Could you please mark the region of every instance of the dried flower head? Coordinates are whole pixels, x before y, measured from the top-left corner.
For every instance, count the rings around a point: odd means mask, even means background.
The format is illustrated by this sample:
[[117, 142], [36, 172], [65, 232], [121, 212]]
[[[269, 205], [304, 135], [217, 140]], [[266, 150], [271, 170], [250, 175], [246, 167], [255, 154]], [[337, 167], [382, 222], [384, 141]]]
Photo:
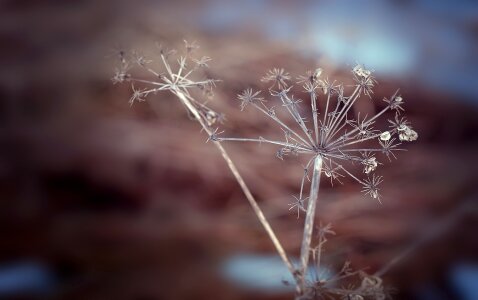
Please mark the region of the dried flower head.
[[379, 187], [378, 187], [382, 182], [384, 177], [380, 176], [376, 176], [374, 173], [371, 177], [364, 179], [364, 183], [362, 191], [364, 193], [379, 201], [380, 201]]
[[310, 84], [314, 85], [318, 83], [320, 81], [319, 78], [321, 75], [323, 70], [320, 68], [318, 68], [313, 71], [310, 70], [306, 72], [306, 76], [302, 75], [296, 78], [298, 79], [297, 83]]
[[[135, 102], [140, 102], [144, 101], [152, 94], [162, 91], [169, 91], [176, 95], [187, 98], [188, 102], [197, 112], [201, 122], [205, 125], [210, 127], [224, 119], [223, 115], [212, 110], [207, 104], [207, 100], [202, 102], [198, 100], [198, 97], [193, 97], [194, 90], [200, 91], [204, 95], [208, 97], [212, 96], [212, 89], [218, 80], [201, 78], [199, 68], [207, 68], [211, 59], [205, 56], [198, 58], [194, 57], [193, 52], [200, 47], [195, 42], [191, 43], [184, 41], [185, 47], [184, 55], [176, 57], [177, 51], [167, 49], [157, 44], [162, 65], [162, 69], [158, 70], [150, 67], [151, 60], [138, 51], [134, 51], [128, 52], [121, 49], [119, 57], [119, 65], [116, 69], [112, 80], [114, 84], [128, 82], [130, 82], [132, 87], [132, 95], [129, 101], [131, 105]], [[144, 73], [149, 74], [150, 78], [145, 77], [144, 75], [138, 76], [133, 75], [134, 71], [140, 71], [141, 69]]]
[[[376, 155], [384, 155], [391, 162], [391, 157], [396, 158], [395, 152], [402, 150], [395, 141], [415, 141], [418, 136], [407, 120], [399, 115], [403, 108], [403, 98], [396, 93], [386, 101], [387, 105], [379, 112], [371, 117], [363, 116], [359, 113], [355, 116], [353, 107], [364, 94], [370, 99], [376, 82], [371, 71], [358, 64], [352, 71], [355, 82], [352, 91], [346, 91], [344, 85], [320, 78], [322, 70], [318, 69], [298, 78], [298, 83], [302, 83], [305, 91], [310, 96], [310, 113], [308, 119], [303, 115], [302, 102], [291, 93], [292, 87], [286, 81], [291, 77], [282, 69], [272, 69], [261, 81], [273, 83], [269, 88], [270, 94], [277, 104], [268, 107], [258, 92], [247, 89], [237, 97], [241, 102], [241, 110], [249, 106], [261, 112], [284, 132], [284, 139], [222, 137], [215, 139], [220, 142], [255, 142], [279, 146], [275, 156], [282, 160], [291, 155], [307, 157], [301, 182], [299, 195], [290, 205], [289, 210], [296, 209], [298, 218], [301, 211], [305, 211], [305, 223], [300, 255], [300, 267], [294, 274], [297, 283], [299, 299], [333, 298], [338, 296], [344, 299], [383, 299], [385, 294], [380, 281], [371, 282], [371, 277], [364, 277], [360, 286], [345, 288], [332, 288], [338, 280], [359, 274], [345, 266], [337, 276], [328, 280], [322, 280], [318, 277], [312, 280], [306, 276], [309, 265], [309, 257], [311, 252], [316, 265], [316, 270], [320, 269], [320, 256], [322, 245], [326, 240], [319, 229], [319, 244], [315, 247], [311, 247], [316, 204], [318, 196], [321, 173], [330, 179], [331, 185], [335, 181], [342, 183], [341, 179], [347, 176], [359, 183], [362, 187], [362, 192], [381, 203], [380, 186], [384, 178], [375, 174], [381, 163]], [[390, 128], [383, 130], [375, 129], [380, 117], [389, 111], [395, 111], [395, 120], [389, 120]], [[358, 164], [362, 165], [365, 178], [361, 179], [348, 167]], [[290, 120], [281, 119], [276, 112], [276, 107], [282, 109], [290, 116]], [[310, 180], [309, 196], [304, 198], [306, 191], [305, 184]], [[322, 90], [322, 94], [316, 92]]]
[[412, 129], [411, 127], [407, 126], [402, 126], [398, 128], [399, 136], [400, 141], [415, 141], [418, 137], [418, 136], [417, 132]]
[[[338, 85], [326, 79], [320, 79], [322, 68], [307, 72], [305, 76], [298, 77], [299, 83], [303, 83], [305, 91], [310, 97], [311, 113], [309, 119], [303, 116], [301, 106], [303, 101], [298, 99], [290, 92], [292, 87], [285, 82], [290, 78], [289, 74], [282, 69], [276, 68], [268, 72], [262, 81], [271, 82], [270, 94], [279, 104], [269, 108], [262, 97], [251, 89], [247, 89], [237, 97], [241, 102], [241, 111], [249, 105], [258, 110], [288, 133], [283, 140], [221, 137], [218, 141], [259, 142], [279, 146], [276, 156], [281, 159], [291, 154], [309, 156], [307, 166], [308, 170], [312, 167], [314, 158], [321, 156], [323, 162], [321, 172], [333, 182], [347, 175], [362, 185], [364, 193], [375, 199], [380, 200], [379, 185], [383, 178], [374, 174], [380, 165], [379, 157], [374, 154], [382, 154], [388, 158], [396, 158], [395, 152], [405, 149], [400, 149], [395, 141], [409, 142], [417, 139], [418, 135], [412, 128], [405, 118], [399, 116], [399, 112], [403, 110], [403, 98], [398, 95], [398, 91], [389, 99], [384, 100], [388, 104], [373, 117], [361, 116], [359, 112], [356, 117], [352, 113], [354, 104], [364, 95], [370, 97], [372, 89], [376, 82], [373, 76], [373, 72], [358, 64], [352, 71], [356, 83], [347, 95], [343, 85]], [[374, 127], [376, 123], [387, 111], [396, 111], [395, 120], [389, 120], [392, 128], [384, 130], [378, 130]], [[363, 167], [364, 179], [360, 179], [350, 170], [345, 166], [360, 163]], [[276, 113], [276, 107], [280, 107], [290, 115], [295, 126], [289, 125], [290, 122], [279, 118]], [[315, 91], [319, 87], [324, 90], [324, 96], [320, 97]], [[304, 189], [304, 179], [300, 190]], [[319, 110], [319, 101], [323, 103]]]
[[362, 93], [370, 97], [373, 92], [373, 89], [376, 83], [376, 81], [373, 76], [371, 70], [366, 70], [363, 66], [359, 64], [353, 68], [352, 72], [354, 76], [354, 80], [355, 80], [358, 86], [360, 86], [361, 90]]
[[261, 93], [258, 91], [254, 92], [252, 89], [248, 88], [238, 95], [238, 98], [241, 102], [241, 111], [249, 104], [254, 104], [252, 103], [263, 105], [263, 102], [265, 102], [264, 98], [257, 96]]
[[389, 131], [385, 131], [381, 133], [380, 138], [381, 141], [389, 141], [391, 138], [391, 133]]
[[397, 91], [390, 99], [384, 98], [384, 102], [386, 102], [389, 106], [391, 110], [395, 110], [397, 114], [400, 114], [400, 111], [404, 111], [403, 107], [402, 106], [404, 103], [403, 98], [399, 95], [398, 94], [398, 89]]
[[373, 170], [374, 172], [378, 165], [378, 163], [375, 157], [371, 156], [373, 157], [367, 157], [363, 159], [361, 163], [364, 165], [364, 173], [367, 174], [371, 173]]
[[276, 86], [276, 84], [279, 89], [283, 89], [288, 87], [288, 83], [287, 83], [291, 78], [291, 76], [281, 68], [275, 68], [273, 69], [268, 71], [265, 76], [260, 80], [263, 82], [273, 82], [273, 83], [272, 87]]

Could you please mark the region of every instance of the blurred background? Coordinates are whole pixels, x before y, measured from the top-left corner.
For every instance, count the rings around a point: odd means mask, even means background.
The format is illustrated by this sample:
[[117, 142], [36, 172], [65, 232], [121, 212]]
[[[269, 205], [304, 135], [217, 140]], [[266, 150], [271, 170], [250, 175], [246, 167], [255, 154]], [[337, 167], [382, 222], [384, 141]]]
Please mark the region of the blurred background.
[[[185, 39], [199, 43], [198, 53], [212, 58], [208, 75], [221, 80], [210, 106], [226, 114], [225, 132], [243, 136], [276, 135], [278, 130], [252, 111], [240, 112], [235, 95], [247, 87], [263, 88], [259, 79], [272, 67], [284, 68], [295, 77], [320, 66], [331, 79], [350, 81], [350, 70], [358, 61], [374, 71], [379, 82], [374, 99], [389, 97], [400, 87], [408, 117], [420, 135], [417, 142], [409, 144], [396, 162], [379, 167], [384, 179], [382, 205], [360, 193], [361, 187], [349, 180], [332, 188], [326, 180], [322, 182], [316, 220], [333, 224], [336, 234], [326, 245], [326, 267], [333, 271], [348, 259], [354, 268], [373, 273], [394, 259], [402, 257], [383, 275], [384, 285], [394, 289], [394, 299], [478, 299], [478, 245], [476, 208], [478, 197], [478, 2], [470, 0], [450, 1], [415, 0], [397, 1], [232, 1], [210, 0], [199, 1], [109, 0], [54, 1], [2, 0], [0, 6], [0, 299], [291, 299], [294, 290], [282, 282], [288, 278], [270, 242], [219, 154], [173, 96], [167, 93], [151, 96], [148, 101], [130, 106], [131, 86], [111, 84], [115, 63], [114, 48], [138, 49], [154, 60], [155, 42], [174, 48]], [[298, 256], [302, 223], [288, 205], [298, 190], [303, 169], [294, 159], [278, 160], [274, 154], [277, 149], [252, 145], [226, 145], [290, 256]]]

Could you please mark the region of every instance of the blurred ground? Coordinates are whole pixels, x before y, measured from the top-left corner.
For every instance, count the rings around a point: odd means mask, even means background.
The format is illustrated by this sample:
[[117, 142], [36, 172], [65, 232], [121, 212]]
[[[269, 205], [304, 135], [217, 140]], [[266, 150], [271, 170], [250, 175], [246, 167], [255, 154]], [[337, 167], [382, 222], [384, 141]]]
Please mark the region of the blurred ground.
[[[320, 64], [328, 76], [341, 80], [349, 77], [349, 68], [324, 54], [311, 54], [303, 41], [298, 45], [257, 30], [254, 17], [262, 11], [284, 18], [284, 11], [297, 12], [295, 5], [282, 1], [266, 10], [253, 11], [236, 22], [244, 25], [239, 32], [225, 26], [235, 20], [221, 4], [208, 2], [102, 1], [78, 1], [73, 4], [60, 1], [2, 1], [0, 23], [0, 123], [0, 224], [2, 241], [0, 249], [0, 276], [0, 297], [11, 295], [21, 298], [96, 299], [289, 299], [291, 295], [250, 292], [229, 282], [221, 274], [219, 266], [232, 255], [243, 253], [273, 254], [273, 248], [218, 153], [171, 95], [158, 93], [153, 103], [128, 104], [129, 86], [113, 86], [109, 78], [113, 75], [112, 49], [117, 45], [153, 53], [156, 40], [172, 46], [181, 45], [183, 38], [195, 40], [201, 45], [200, 52], [213, 58], [209, 75], [222, 80], [215, 91], [214, 109], [226, 113], [225, 131], [235, 135], [262, 136], [278, 134], [275, 129], [252, 112], [240, 112], [235, 95], [247, 86], [256, 86], [265, 71], [273, 67], [283, 67], [296, 76]], [[374, 91], [377, 99], [390, 96], [399, 86], [406, 103], [407, 116], [420, 135], [419, 142], [410, 145], [396, 163], [383, 165], [381, 173], [385, 177], [383, 206], [363, 196], [352, 181], [331, 188], [327, 181], [322, 183], [317, 217], [323, 222], [332, 222], [338, 235], [328, 243], [329, 262], [332, 267], [349, 259], [354, 267], [374, 272], [420, 238], [422, 231], [464, 207], [445, 232], [414, 251], [385, 275], [386, 283], [397, 290], [396, 299], [477, 299], [462, 297], [450, 278], [457, 265], [476, 266], [478, 249], [475, 229], [477, 225], [476, 211], [462, 203], [477, 203], [478, 131], [477, 98], [473, 91], [460, 92], [446, 86], [427, 85], [413, 74], [401, 77], [394, 73], [378, 72], [379, 87]], [[288, 209], [291, 196], [298, 191], [302, 168], [293, 159], [282, 162], [274, 157], [275, 149], [250, 145], [226, 145], [288, 251], [297, 255], [301, 224]], [[8, 274], [1, 271], [24, 263], [40, 267], [41, 284], [9, 293]], [[476, 50], [476, 16], [469, 12], [459, 26], [466, 36], [474, 36], [470, 47]], [[213, 13], [206, 25], [195, 26], [191, 16], [200, 15], [204, 8]]]

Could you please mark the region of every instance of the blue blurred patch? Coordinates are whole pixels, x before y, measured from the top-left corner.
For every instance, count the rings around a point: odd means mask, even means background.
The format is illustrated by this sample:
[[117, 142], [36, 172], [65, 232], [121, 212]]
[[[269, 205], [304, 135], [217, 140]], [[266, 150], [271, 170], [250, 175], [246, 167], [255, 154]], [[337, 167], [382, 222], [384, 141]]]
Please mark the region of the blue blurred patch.
[[[228, 280], [246, 290], [254, 290], [255, 292], [274, 293], [294, 292], [294, 279], [287, 268], [279, 257], [275, 255], [239, 254], [228, 258], [222, 266], [222, 272]], [[330, 271], [323, 268], [318, 276], [320, 280], [330, 276]], [[308, 274], [308, 278], [316, 278], [317, 276], [314, 268], [310, 268]], [[298, 261], [293, 259], [292, 262], [294, 265], [298, 265]]]
[[34, 262], [22, 262], [18, 263], [5, 265], [0, 266], [0, 298], [3, 297], [21, 295], [42, 295], [51, 291], [54, 285], [54, 277], [50, 269], [42, 264]]
[[461, 295], [460, 299], [467, 300], [478, 300], [478, 265], [474, 264], [461, 264], [452, 268], [450, 275], [450, 280], [452, 285], [457, 292]]
[[383, 1], [379, 0], [298, 2], [294, 5], [284, 6], [282, 10], [271, 0], [254, 1], [250, 0], [241, 1], [211, 0], [205, 7], [199, 21], [200, 26], [207, 30], [227, 34], [252, 26], [270, 39], [278, 39], [296, 47], [298, 51], [314, 56], [324, 57], [339, 66], [348, 68], [358, 62], [375, 71], [380, 75], [392, 76], [397, 79], [411, 80], [437, 90], [456, 95], [458, 99], [467, 99], [478, 103], [478, 58], [476, 54], [477, 37], [472, 25], [478, 17], [478, 1], [465, 0], [453, 1], [420, 0], [410, 1]]

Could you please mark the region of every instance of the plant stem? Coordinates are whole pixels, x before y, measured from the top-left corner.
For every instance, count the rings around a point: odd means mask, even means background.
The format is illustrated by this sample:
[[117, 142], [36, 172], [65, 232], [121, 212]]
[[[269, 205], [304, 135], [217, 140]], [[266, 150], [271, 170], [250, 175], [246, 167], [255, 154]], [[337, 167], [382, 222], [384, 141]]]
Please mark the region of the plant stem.
[[[258, 204], [239, 172], [237, 168], [220, 142], [216, 141], [213, 141], [214, 145], [217, 147], [232, 173], [242, 190], [259, 220], [269, 236], [276, 249], [276, 250], [294, 278], [296, 271], [289, 259], [285, 251], [270, 225]], [[193, 115], [208, 135], [212, 134], [210, 127], [206, 124], [198, 111], [180, 89], [176, 89], [172, 91]], [[298, 292], [300, 292], [299, 287], [298, 288]]]
[[300, 284], [300, 290], [304, 291], [305, 285], [305, 278], [308, 266], [312, 236], [314, 225], [315, 212], [319, 189], [321, 173], [322, 165], [322, 157], [319, 155], [317, 155], [314, 161], [313, 172], [313, 176], [311, 182], [311, 187], [308, 201], [308, 205], [305, 220], [303, 237], [302, 241], [300, 258], [301, 266], [301, 276], [299, 286]]

